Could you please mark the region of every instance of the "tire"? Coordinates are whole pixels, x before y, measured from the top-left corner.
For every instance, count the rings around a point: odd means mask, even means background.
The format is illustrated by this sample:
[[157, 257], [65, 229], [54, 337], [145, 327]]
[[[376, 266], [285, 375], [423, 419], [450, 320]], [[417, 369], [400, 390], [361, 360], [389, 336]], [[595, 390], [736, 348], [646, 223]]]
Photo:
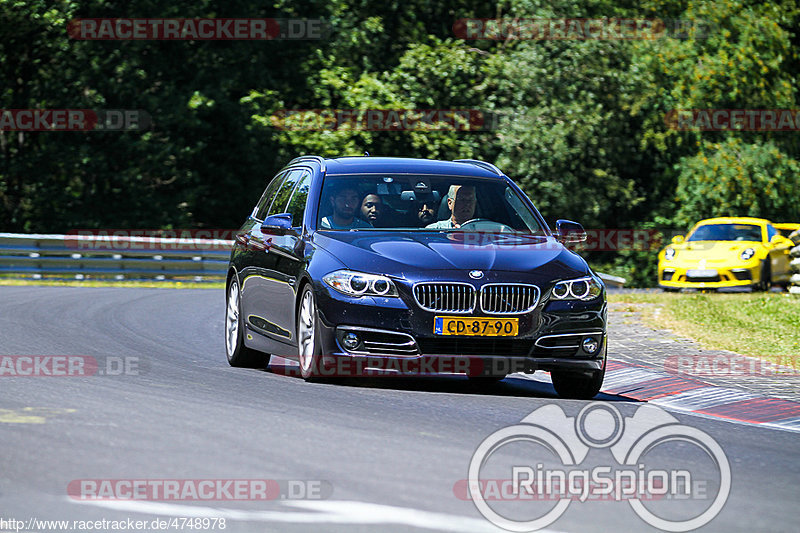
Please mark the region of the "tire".
[[225, 342], [227, 359], [230, 365], [234, 367], [255, 368], [265, 368], [268, 356], [262, 352], [248, 348], [244, 344], [244, 326], [240, 310], [241, 294], [239, 288], [238, 280], [234, 277], [227, 289], [226, 300]]
[[305, 285], [300, 300], [297, 311], [298, 360], [300, 365], [301, 376], [308, 381], [319, 379], [322, 361], [318, 314], [313, 291], [311, 285]]
[[589, 375], [563, 371], [552, 371], [551, 376], [553, 385], [557, 393], [561, 398], [589, 400], [595, 397], [601, 389], [605, 373], [605, 364], [604, 369], [596, 371]]
[[754, 290], [761, 291], [769, 291], [772, 284], [771, 275], [771, 266], [767, 257], [762, 263], [760, 273], [761, 271], [760, 279], [759, 283], [754, 286]]

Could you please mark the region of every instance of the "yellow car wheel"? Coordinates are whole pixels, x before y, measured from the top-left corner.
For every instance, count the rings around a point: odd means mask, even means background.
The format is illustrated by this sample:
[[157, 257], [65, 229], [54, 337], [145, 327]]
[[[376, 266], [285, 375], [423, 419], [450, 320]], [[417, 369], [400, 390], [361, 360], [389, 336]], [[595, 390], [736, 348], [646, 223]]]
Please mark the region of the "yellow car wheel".
[[771, 267], [768, 258], [762, 261], [761, 270], [760, 280], [758, 284], [754, 285], [754, 290], [765, 291], [769, 291], [772, 284], [771, 279]]

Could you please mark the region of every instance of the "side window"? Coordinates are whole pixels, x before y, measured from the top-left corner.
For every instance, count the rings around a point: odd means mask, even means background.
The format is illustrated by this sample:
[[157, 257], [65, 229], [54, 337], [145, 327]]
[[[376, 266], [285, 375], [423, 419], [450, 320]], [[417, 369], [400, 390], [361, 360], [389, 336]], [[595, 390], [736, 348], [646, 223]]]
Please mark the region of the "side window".
[[277, 175], [269, 184], [265, 190], [257, 206], [256, 215], [255, 215], [258, 220], [264, 220], [267, 210], [270, 206], [275, 195], [287, 174], [287, 172], [284, 172]]
[[306, 203], [310, 188], [312, 174], [308, 171], [304, 171], [289, 201], [286, 211], [292, 215], [292, 226], [297, 227], [302, 226], [304, 213], [306, 207]]
[[767, 242], [771, 241], [774, 236], [778, 234], [778, 232], [776, 228], [774, 228], [771, 224], [767, 224]]
[[286, 207], [294, 187], [304, 171], [300, 170], [291, 170], [284, 181], [281, 185], [270, 208], [269, 207], [268, 215], [280, 214], [286, 212]]

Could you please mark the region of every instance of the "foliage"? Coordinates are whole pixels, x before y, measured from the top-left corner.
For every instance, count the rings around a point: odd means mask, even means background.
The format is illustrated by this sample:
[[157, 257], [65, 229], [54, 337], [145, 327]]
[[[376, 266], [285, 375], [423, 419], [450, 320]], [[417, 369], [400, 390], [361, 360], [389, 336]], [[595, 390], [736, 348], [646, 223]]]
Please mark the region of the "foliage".
[[[639, 228], [689, 223], [715, 214], [756, 215], [785, 220], [800, 219], [796, 201], [800, 196], [800, 135], [796, 132], [705, 132], [670, 130], [664, 116], [672, 109], [750, 109], [797, 108], [800, 39], [797, 30], [800, 11], [794, 0], [771, 3], [737, 0], [627, 2], [623, 0], [504, 0], [493, 5], [482, 1], [372, 0], [278, 0], [266, 5], [255, 0], [0, 0], [0, 108], [143, 109], [154, 118], [154, 128], [144, 132], [34, 133], [0, 132], [0, 231], [65, 232], [75, 228], [238, 227], [269, 180], [290, 158], [311, 152], [325, 156], [371, 154], [453, 159], [466, 156], [494, 162], [519, 183], [548, 219], [572, 218], [591, 228]], [[334, 30], [322, 40], [225, 41], [78, 41], [67, 36], [66, 22], [79, 17], [232, 17], [323, 18]], [[679, 19], [696, 23], [686, 39], [668, 37], [642, 41], [576, 40], [458, 40], [452, 26], [457, 19], [472, 17], [613, 17]], [[471, 109], [494, 113], [501, 120], [483, 131], [296, 131], [277, 128], [272, 116], [285, 109]], [[593, 254], [590, 260], [641, 285], [654, 283], [655, 251]]]
[[718, 216], [751, 216], [765, 218], [778, 222], [800, 220], [800, 205], [797, 194], [800, 189], [800, 162], [782, 153], [772, 140], [762, 144], [745, 142], [740, 139], [730, 138], [720, 143], [703, 142], [703, 152], [695, 156], [683, 159], [677, 165], [679, 172], [677, 196], [680, 207], [675, 218], [677, 223], [688, 226], [702, 218]]

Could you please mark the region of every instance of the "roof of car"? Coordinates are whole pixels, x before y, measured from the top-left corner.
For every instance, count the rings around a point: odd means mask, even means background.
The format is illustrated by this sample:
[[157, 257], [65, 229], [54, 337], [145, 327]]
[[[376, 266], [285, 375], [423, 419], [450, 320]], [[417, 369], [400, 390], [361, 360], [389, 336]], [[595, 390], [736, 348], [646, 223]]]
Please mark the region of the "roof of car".
[[500, 179], [500, 175], [492, 171], [488, 165], [484, 166], [478, 162], [474, 163], [397, 157], [378, 157], [365, 156], [361, 157], [343, 157], [325, 160], [326, 170], [326, 175], [335, 175], [371, 173], [446, 175], [486, 177]]
[[756, 225], [771, 224], [769, 220], [760, 218], [748, 217], [715, 217], [717, 218], [712, 218], [700, 220], [696, 225], [715, 224], [754, 224]]
[[774, 223], [773, 226], [778, 229], [783, 230], [793, 230], [800, 229], [800, 223]]

